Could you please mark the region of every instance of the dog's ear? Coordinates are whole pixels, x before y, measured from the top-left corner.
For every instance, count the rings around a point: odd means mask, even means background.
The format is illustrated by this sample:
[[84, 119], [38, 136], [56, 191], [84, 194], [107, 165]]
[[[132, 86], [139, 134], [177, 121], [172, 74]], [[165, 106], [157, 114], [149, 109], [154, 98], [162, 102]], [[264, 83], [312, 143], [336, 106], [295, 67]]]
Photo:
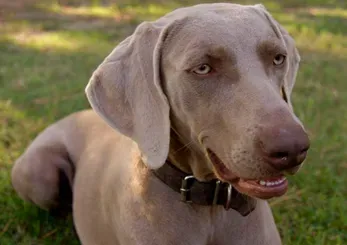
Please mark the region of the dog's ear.
[[287, 56], [287, 62], [289, 63], [287, 72], [285, 78], [283, 82], [282, 94], [284, 98], [292, 109], [291, 99], [290, 99], [293, 88], [295, 83], [300, 61], [301, 60], [299, 52], [297, 48], [294, 40], [288, 32], [275, 20], [262, 4], [258, 4], [254, 7], [261, 13], [263, 13], [277, 34], [282, 37], [287, 48], [288, 53]]
[[154, 169], [160, 167], [164, 164], [168, 154], [169, 148], [170, 127], [169, 110], [169, 105], [166, 97], [162, 91], [160, 77], [160, 59], [162, 47], [170, 24], [144, 22], [138, 26], [133, 35], [129, 37], [119, 44], [97, 69], [93, 74], [85, 90], [88, 99], [93, 109], [111, 126], [126, 136], [131, 138], [137, 143], [139, 148], [142, 153], [142, 158], [147, 166]]

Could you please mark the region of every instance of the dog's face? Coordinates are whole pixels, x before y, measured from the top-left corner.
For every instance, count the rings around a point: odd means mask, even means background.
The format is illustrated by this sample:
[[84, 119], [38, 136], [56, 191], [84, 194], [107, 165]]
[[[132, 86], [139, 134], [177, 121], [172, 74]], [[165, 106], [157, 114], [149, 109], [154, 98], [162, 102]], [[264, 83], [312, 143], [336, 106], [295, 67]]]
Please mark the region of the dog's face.
[[[165, 21], [159, 22], [147, 32], [142, 27], [135, 33], [141, 37], [146, 33], [150, 36], [139, 42], [133, 35], [134, 41], [128, 40], [129, 45], [124, 49], [118, 48], [105, 61], [92, 78], [87, 93], [93, 107], [114, 127], [137, 142], [144, 155], [145, 162], [151, 167], [158, 167], [164, 163], [168, 153], [170, 127], [179, 135], [183, 145], [190, 144], [193, 151], [205, 158], [200, 164], [220, 179], [231, 183], [242, 193], [261, 198], [268, 198], [284, 194], [287, 188], [284, 173], [295, 173], [305, 158], [309, 145], [309, 141], [301, 123], [294, 114], [291, 106], [290, 97], [300, 59], [292, 39], [266, 11], [262, 6], [246, 6], [227, 4], [222, 5], [210, 4], [176, 11], [164, 19], [174, 19], [170, 24], [164, 25]], [[126, 85], [117, 83], [112, 76], [132, 76], [125, 72], [134, 72], [134, 77]], [[154, 36], [159, 40], [152, 48], [144, 46]], [[140, 71], [125, 69], [131, 66], [132, 62], [140, 66]], [[150, 82], [141, 87], [141, 79]], [[151, 56], [154, 48], [153, 59], [145, 60], [146, 56]], [[136, 56], [132, 59], [125, 59], [123, 55]], [[128, 101], [131, 96], [138, 102]], [[127, 117], [119, 121], [122, 113]], [[181, 16], [180, 11], [186, 13]], [[143, 61], [150, 64], [143, 65]], [[135, 121], [142, 126], [136, 125]]]
[[215, 17], [204, 21], [204, 15], [190, 19], [177, 30], [164, 51], [163, 66], [165, 89], [172, 111], [172, 122], [180, 135], [190, 135], [186, 141], [198, 142], [198, 147], [209, 159], [209, 166], [220, 179], [231, 182], [242, 192], [264, 198], [285, 193], [287, 183], [284, 179], [284, 172], [295, 172], [304, 159], [309, 145], [307, 136], [301, 124], [294, 114], [287, 101], [289, 96], [284, 89], [286, 76], [290, 68], [293, 49], [287, 46], [282, 34], [257, 9], [244, 7], [241, 18], [237, 18], [239, 10], [215, 13]]

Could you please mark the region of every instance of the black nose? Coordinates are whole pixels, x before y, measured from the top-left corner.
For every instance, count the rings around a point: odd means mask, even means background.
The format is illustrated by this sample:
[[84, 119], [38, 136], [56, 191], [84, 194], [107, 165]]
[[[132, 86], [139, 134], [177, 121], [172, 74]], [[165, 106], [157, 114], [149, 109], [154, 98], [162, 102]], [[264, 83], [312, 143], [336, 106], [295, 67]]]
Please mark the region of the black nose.
[[300, 125], [296, 124], [292, 124], [288, 125], [279, 125], [265, 129], [263, 131], [261, 142], [263, 157], [271, 166], [278, 170], [284, 170], [289, 169], [295, 167], [299, 165], [305, 160], [310, 144], [309, 139], [306, 133]]

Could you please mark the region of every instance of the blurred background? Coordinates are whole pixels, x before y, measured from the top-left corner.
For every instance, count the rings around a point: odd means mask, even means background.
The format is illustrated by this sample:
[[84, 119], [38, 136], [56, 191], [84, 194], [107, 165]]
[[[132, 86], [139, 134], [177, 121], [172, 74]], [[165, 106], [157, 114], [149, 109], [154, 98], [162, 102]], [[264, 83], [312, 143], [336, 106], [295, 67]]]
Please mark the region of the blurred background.
[[[105, 0], [59, 0], [53, 1], [15, 0], [0, 0], [0, 245], [59, 244], [70, 245], [79, 244], [74, 233], [71, 217], [62, 217], [48, 213], [20, 200], [14, 193], [10, 183], [10, 173], [11, 165], [35, 136], [49, 124], [72, 112], [89, 107], [84, 94], [84, 88], [94, 70], [103, 59], [119, 42], [132, 33], [135, 27], [144, 20], [153, 20], [178, 7], [191, 5], [208, 1], [187, 0], [183, 1], [165, 0], [158, 1], [138, 0], [109, 1]], [[308, 129], [312, 144], [306, 163], [298, 175], [289, 178], [291, 184], [288, 192], [285, 196], [270, 201], [284, 244], [347, 245], [347, 0], [289, 0], [275, 1], [263, 0], [262, 2], [272, 14], [294, 37], [301, 54], [302, 60], [295, 88], [292, 97], [296, 113]], [[253, 4], [260, 1], [240, 1], [233, 2]]]

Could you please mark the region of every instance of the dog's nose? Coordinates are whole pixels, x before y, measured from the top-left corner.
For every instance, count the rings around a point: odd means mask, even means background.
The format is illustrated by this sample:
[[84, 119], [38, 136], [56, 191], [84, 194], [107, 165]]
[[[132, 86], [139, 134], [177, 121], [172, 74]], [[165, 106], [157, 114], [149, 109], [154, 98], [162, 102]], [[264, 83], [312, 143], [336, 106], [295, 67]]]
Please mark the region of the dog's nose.
[[262, 130], [261, 138], [260, 139], [262, 155], [266, 162], [267, 162], [273, 167], [278, 170], [286, 170], [292, 168], [301, 164], [305, 160], [308, 150], [310, 146], [310, 142], [308, 136], [301, 126], [297, 124], [292, 124], [290, 125], [279, 125], [267, 128]]

